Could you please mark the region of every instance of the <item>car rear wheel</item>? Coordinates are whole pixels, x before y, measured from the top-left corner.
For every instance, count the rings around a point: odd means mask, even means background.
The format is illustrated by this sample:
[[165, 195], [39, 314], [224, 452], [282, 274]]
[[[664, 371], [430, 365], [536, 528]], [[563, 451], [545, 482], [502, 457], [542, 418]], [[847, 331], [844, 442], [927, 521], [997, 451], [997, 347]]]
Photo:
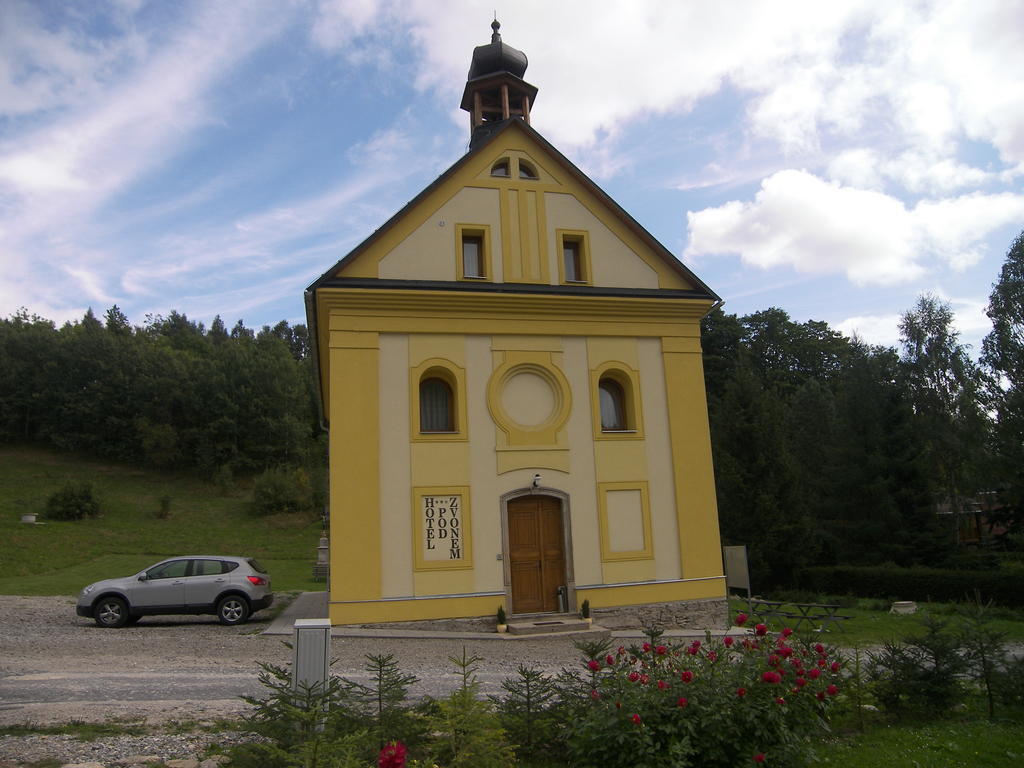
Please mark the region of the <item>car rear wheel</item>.
[[129, 615], [127, 603], [123, 599], [115, 597], [102, 598], [96, 605], [94, 612], [94, 619], [99, 626], [106, 628], [117, 628], [125, 626], [129, 619]]
[[221, 624], [232, 625], [243, 623], [248, 617], [250, 613], [250, 608], [248, 603], [245, 598], [235, 595], [230, 595], [221, 599], [217, 605], [217, 616]]

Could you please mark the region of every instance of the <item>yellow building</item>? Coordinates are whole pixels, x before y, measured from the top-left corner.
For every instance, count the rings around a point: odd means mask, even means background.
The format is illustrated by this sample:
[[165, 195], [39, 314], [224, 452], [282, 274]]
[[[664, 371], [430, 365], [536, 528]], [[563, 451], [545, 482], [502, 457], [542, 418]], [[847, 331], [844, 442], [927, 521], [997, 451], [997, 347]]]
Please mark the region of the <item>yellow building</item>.
[[725, 596], [700, 342], [700, 320], [719, 298], [528, 123], [537, 89], [523, 81], [527, 57], [501, 42], [496, 23], [491, 45], [476, 47], [462, 105], [470, 113], [471, 145], [466, 155], [306, 290], [307, 309], [316, 347], [323, 407], [330, 435], [330, 619], [335, 625], [468, 617], [492, 617], [501, 605], [511, 616], [577, 610], [587, 598], [597, 622], [607, 626], [718, 624], [725, 620]]

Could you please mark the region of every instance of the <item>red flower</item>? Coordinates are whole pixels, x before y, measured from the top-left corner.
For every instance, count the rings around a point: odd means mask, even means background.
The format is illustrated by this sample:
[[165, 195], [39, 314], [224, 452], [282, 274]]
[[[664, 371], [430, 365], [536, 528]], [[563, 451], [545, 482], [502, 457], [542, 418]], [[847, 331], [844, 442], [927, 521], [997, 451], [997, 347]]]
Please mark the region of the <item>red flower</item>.
[[778, 649], [779, 654], [783, 656], [784, 658], [788, 658], [792, 656], [793, 652], [792, 648], [787, 646], [783, 646]]
[[778, 696], [775, 700], [779, 705], [783, 705], [786, 703], [784, 698]]
[[667, 651], [667, 647], [663, 645], [659, 645], [655, 648], [655, 652], [659, 655], [665, 655]]
[[677, 702], [678, 707], [683, 708], [688, 707], [688, 699], [684, 697], [680, 697]]
[[821, 643], [817, 643], [814, 647], [815, 651], [819, 654], [825, 654], [825, 648]]
[[646, 643], [643, 643], [642, 649], [645, 653], [646, 652], [650, 651], [651, 647], [650, 643], [644, 642]]
[[393, 741], [385, 746], [379, 753], [378, 762], [378, 768], [405, 768], [406, 748], [400, 741]]
[[834, 684], [830, 684], [827, 688], [826, 691], [829, 696], [836, 696], [839, 690]]
[[642, 674], [640, 677], [640, 683], [644, 685], [648, 684], [650, 677], [646, 674]]
[[736, 690], [736, 695], [739, 697], [743, 697], [747, 694], [747, 689], [743, 687], [741, 687]]
[[795, 685], [799, 688], [804, 687], [807, 683], [807, 679], [800, 677], [795, 680]]
[[755, 763], [764, 763], [766, 758], [765, 753], [757, 753], [752, 758]]
[[600, 663], [596, 659], [592, 659], [587, 664], [588, 668], [592, 671], [599, 671], [601, 667]]
[[616, 708], [621, 709], [622, 703], [621, 701], [616, 701], [615, 704]]
[[827, 662], [825, 658], [819, 658], [817, 661], [817, 666], [822, 669], [826, 667], [828, 663]]
[[640, 725], [641, 723], [641, 718], [639, 714], [634, 713], [631, 719], [634, 724]]
[[631, 671], [628, 676], [628, 680], [631, 682], [637, 682], [640, 678], [640, 674], [635, 671]]
[[768, 662], [770, 666], [778, 666], [781, 662], [781, 657], [775, 654], [771, 654], [769, 657]]
[[614, 665], [615, 659], [614, 655], [608, 654], [605, 660], [608, 666]]
[[832, 663], [830, 668], [832, 672], [839, 672], [840, 668], [841, 667], [840, 662], [836, 661]]
[[783, 637], [788, 637], [793, 634], [793, 630], [791, 628], [787, 627], [782, 629], [781, 633]]
[[806, 675], [812, 679], [818, 679], [821, 673], [820, 669], [816, 668], [811, 668]]
[[600, 694], [596, 689], [592, 689], [590, 693], [590, 695], [593, 700], [597, 700], [600, 698]]
[[823, 701], [825, 700], [825, 693], [821, 691], [817, 692], [816, 697], [818, 700]]
[[625, 650], [624, 646], [619, 646], [617, 650], [617, 655], [621, 656], [625, 654]]
[[743, 626], [746, 622], [748, 620], [748, 616], [744, 613], [741, 612], [736, 615], [735, 622], [737, 626]]
[[770, 684], [776, 684], [780, 682], [782, 678], [777, 672], [771, 671], [767, 671], [763, 673], [762, 678], [763, 682]]
[[669, 687], [669, 684], [663, 680], [659, 680], [657, 684], [658, 689], [660, 690], [664, 690]]
[[707, 657], [709, 661], [713, 663], [717, 660], [718, 656], [716, 652], [712, 650], [707, 653]]
[[734, 638], [730, 636], [726, 636], [723, 640], [724, 645], [727, 647], [731, 647], [734, 643]]
[[763, 636], [767, 634], [767, 627], [764, 623], [760, 623], [755, 625], [755, 634], [759, 636]]
[[691, 645], [686, 649], [686, 653], [690, 655], [696, 655], [698, 652], [699, 648]]
[[691, 670], [683, 670], [680, 675], [681, 682], [687, 683], [691, 682], [694, 676]]

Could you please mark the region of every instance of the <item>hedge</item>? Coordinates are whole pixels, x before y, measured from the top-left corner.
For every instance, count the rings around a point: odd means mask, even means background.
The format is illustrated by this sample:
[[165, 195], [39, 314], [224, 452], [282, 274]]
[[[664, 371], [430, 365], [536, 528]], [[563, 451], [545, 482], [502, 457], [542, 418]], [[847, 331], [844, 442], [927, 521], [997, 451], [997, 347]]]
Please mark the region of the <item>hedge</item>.
[[903, 600], [947, 602], [973, 600], [977, 592], [983, 600], [1006, 606], [1024, 606], [1024, 592], [1018, 575], [994, 571], [970, 571], [928, 568], [905, 568], [889, 565], [877, 566], [846, 566], [812, 567], [801, 570], [801, 586], [820, 594], [849, 594], [862, 597]]

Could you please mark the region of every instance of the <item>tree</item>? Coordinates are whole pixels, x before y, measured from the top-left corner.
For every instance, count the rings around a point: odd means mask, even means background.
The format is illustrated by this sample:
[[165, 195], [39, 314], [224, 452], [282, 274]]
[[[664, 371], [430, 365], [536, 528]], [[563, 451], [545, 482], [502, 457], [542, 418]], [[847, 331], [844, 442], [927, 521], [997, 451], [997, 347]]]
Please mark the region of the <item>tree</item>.
[[902, 365], [910, 390], [918, 430], [925, 447], [937, 497], [953, 511], [958, 511], [964, 498], [978, 490], [980, 469], [987, 427], [980, 403], [981, 373], [959, 341], [959, 334], [953, 327], [953, 313], [949, 304], [930, 294], [921, 295], [913, 308], [902, 316], [899, 326], [903, 348]]
[[995, 415], [992, 445], [996, 460], [995, 464], [998, 481], [1003, 490], [1004, 520], [1014, 532], [1019, 532], [1024, 525], [1024, 477], [1021, 470], [1024, 465], [1024, 231], [1011, 244], [997, 282], [993, 287], [986, 312], [994, 328], [984, 339], [982, 349], [982, 362], [992, 375], [988, 391], [990, 406]]

